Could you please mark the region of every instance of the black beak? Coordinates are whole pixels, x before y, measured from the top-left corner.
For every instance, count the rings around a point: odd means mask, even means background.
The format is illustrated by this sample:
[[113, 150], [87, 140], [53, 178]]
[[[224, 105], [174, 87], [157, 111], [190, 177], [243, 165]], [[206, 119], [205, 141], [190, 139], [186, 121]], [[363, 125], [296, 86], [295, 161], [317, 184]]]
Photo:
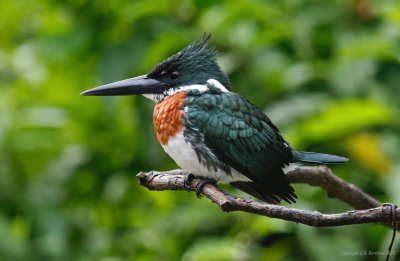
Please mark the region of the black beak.
[[147, 77], [147, 75], [140, 76], [104, 85], [82, 92], [81, 95], [90, 96], [108, 96], [127, 95], [150, 94], [156, 93], [160, 93], [168, 87], [168, 85], [157, 80]]

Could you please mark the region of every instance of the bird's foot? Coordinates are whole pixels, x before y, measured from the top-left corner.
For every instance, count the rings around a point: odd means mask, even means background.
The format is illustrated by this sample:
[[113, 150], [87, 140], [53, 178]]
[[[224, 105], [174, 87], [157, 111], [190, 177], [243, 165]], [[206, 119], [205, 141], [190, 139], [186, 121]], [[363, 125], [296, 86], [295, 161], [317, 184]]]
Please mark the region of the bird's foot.
[[185, 191], [186, 189], [189, 193], [191, 190], [190, 185], [192, 181], [195, 177], [192, 173], [190, 173], [187, 175], [186, 176], [184, 180], [184, 185]]
[[203, 196], [202, 193], [203, 189], [206, 184], [214, 184], [214, 185], [216, 184], [216, 180], [210, 179], [203, 179], [197, 184], [196, 188], [197, 188], [196, 194], [198, 198], [201, 198]]

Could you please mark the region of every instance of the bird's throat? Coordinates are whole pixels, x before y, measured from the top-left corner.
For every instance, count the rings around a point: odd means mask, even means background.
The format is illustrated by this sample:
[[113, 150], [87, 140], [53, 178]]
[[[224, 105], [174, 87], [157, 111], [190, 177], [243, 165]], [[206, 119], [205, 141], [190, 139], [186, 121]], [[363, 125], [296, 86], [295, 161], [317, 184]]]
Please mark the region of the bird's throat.
[[182, 108], [186, 98], [187, 94], [184, 92], [180, 92], [169, 97], [158, 103], [155, 107], [153, 115], [153, 124], [157, 139], [161, 144], [166, 145], [168, 142], [169, 138], [174, 136], [183, 129], [182, 118], [184, 113]]

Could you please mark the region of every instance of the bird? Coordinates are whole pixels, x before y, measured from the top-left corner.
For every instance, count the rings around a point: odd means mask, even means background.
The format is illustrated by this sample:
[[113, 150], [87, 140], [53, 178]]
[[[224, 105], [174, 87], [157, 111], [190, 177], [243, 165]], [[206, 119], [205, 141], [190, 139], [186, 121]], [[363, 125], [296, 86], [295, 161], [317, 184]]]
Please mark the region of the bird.
[[227, 183], [262, 201], [273, 204], [280, 204], [282, 200], [293, 204], [298, 197], [284, 175], [287, 171], [305, 163], [324, 164], [338, 164], [347, 162], [348, 158], [334, 155], [311, 152], [298, 151], [283, 138], [279, 130], [265, 114], [246, 98], [239, 94], [231, 91], [231, 84], [226, 74], [221, 69], [216, 59], [217, 49], [208, 45], [211, 35], [205, 35], [198, 41], [194, 41], [180, 51], [154, 66], [148, 74], [107, 84], [81, 92], [83, 96], [141, 95], [156, 102], [153, 114], [153, 126], [158, 141], [169, 156], [182, 168], [190, 172], [185, 181], [186, 188], [195, 176], [203, 179], [197, 186], [197, 196], [200, 197], [204, 186], [210, 183]]

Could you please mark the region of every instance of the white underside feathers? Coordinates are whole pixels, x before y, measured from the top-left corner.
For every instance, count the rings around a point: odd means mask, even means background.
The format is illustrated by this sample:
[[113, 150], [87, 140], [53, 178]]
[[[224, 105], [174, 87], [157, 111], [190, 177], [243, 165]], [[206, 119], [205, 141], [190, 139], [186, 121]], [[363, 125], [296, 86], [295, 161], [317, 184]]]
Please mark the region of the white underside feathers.
[[231, 168], [231, 173], [229, 176], [226, 172], [217, 167], [217, 171], [213, 170], [210, 170], [199, 161], [196, 153], [191, 144], [186, 142], [183, 135], [183, 130], [173, 137], [171, 137], [166, 145], [162, 145], [163, 148], [170, 157], [182, 168], [189, 171], [195, 175], [201, 177], [213, 179], [221, 183], [229, 183], [235, 181], [251, 181], [247, 177], [243, 175], [234, 169]]
[[[182, 168], [189, 171], [195, 175], [201, 177], [213, 179], [221, 183], [228, 183], [236, 181], [252, 181], [244, 175], [232, 168], [231, 169], [231, 174], [227, 173], [218, 167], [216, 171], [213, 169], [209, 169], [203, 164], [199, 161], [196, 153], [191, 144], [186, 142], [183, 135], [183, 130], [174, 136], [170, 138], [167, 144], [162, 146], [166, 153]], [[293, 163], [282, 169], [285, 174], [290, 171], [295, 169], [299, 166]]]
[[297, 163], [290, 163], [289, 165], [283, 168], [282, 169], [284, 173], [285, 174], [289, 172], [298, 168], [299, 166], [299, 164]]

